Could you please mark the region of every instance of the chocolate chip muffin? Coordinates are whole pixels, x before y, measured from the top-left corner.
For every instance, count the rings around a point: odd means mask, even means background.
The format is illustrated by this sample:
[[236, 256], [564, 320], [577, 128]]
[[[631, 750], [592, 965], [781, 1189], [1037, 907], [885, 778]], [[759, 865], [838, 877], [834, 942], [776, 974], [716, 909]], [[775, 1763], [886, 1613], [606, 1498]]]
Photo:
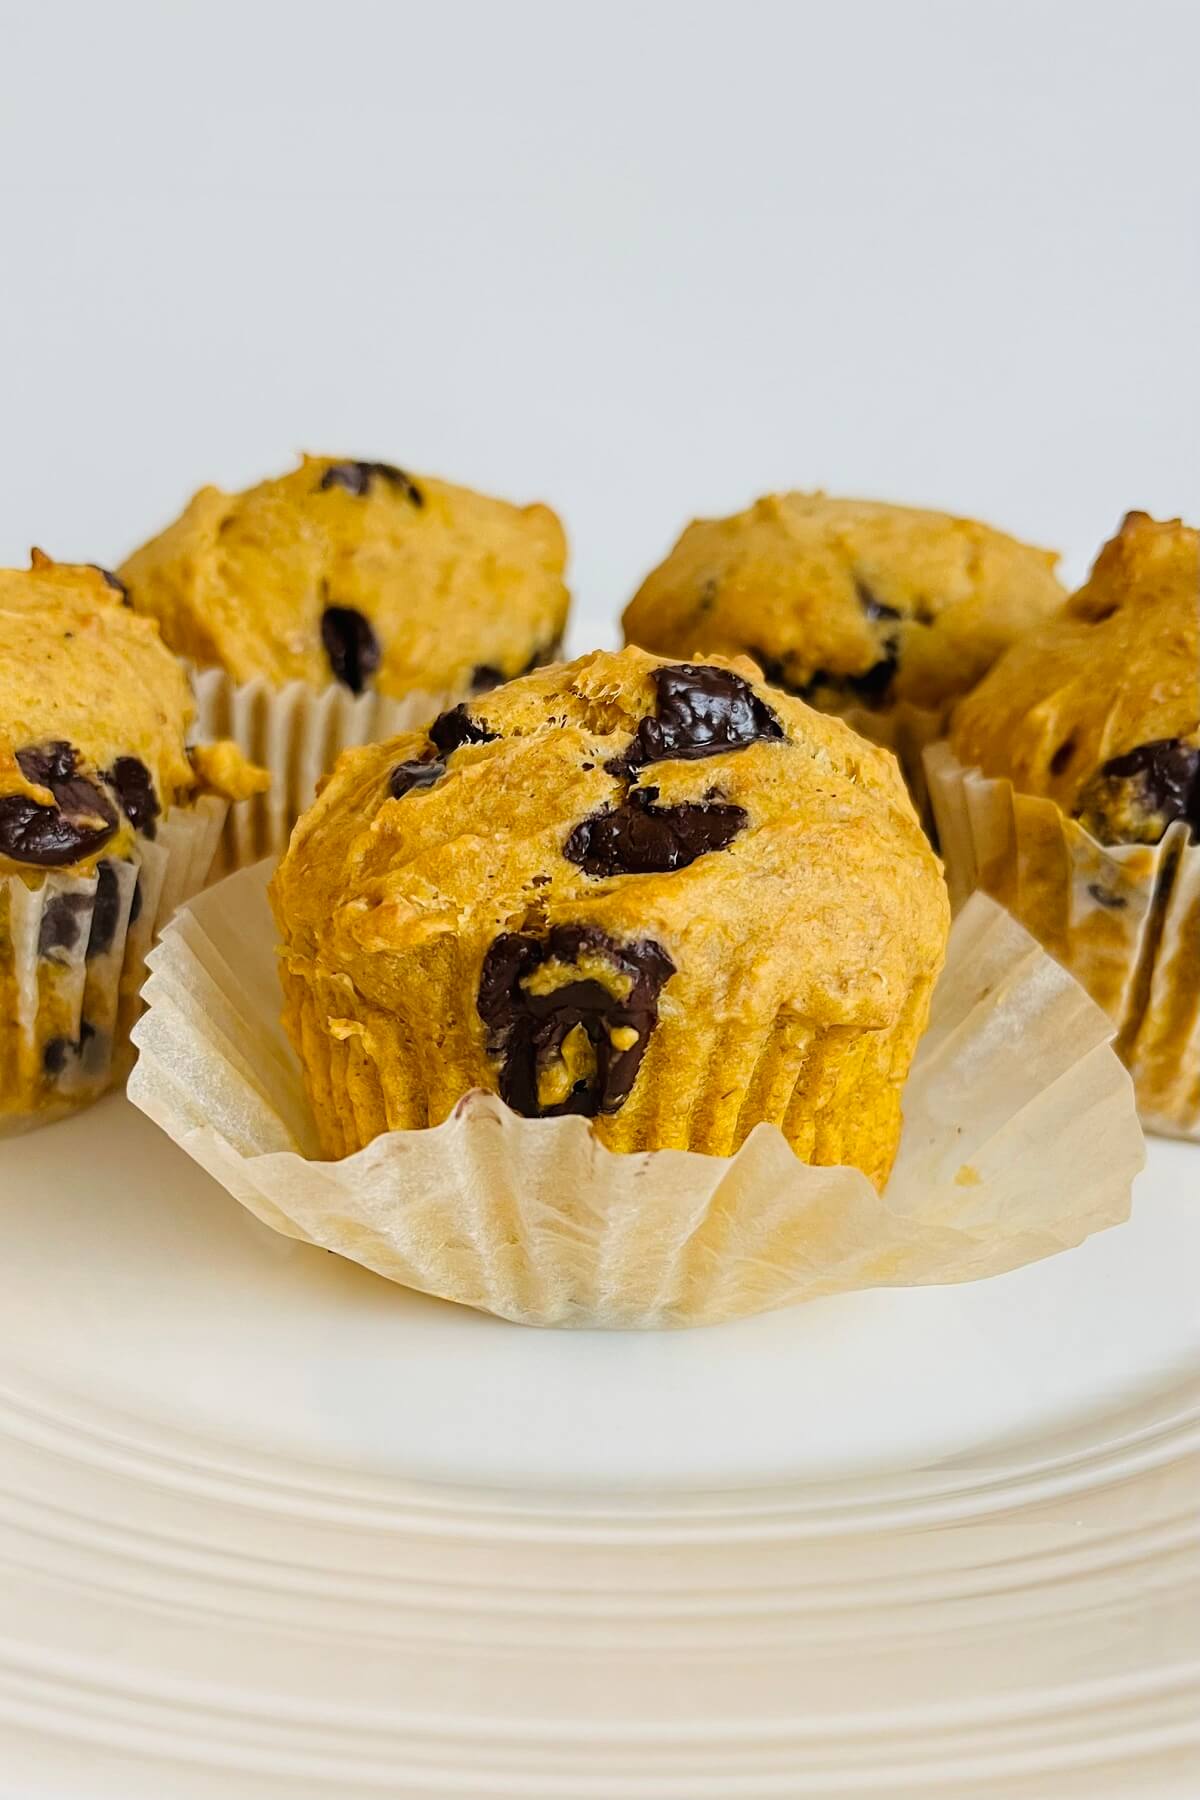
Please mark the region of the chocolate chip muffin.
[[385, 1131], [437, 1125], [471, 1089], [492, 1090], [525, 1117], [584, 1114], [605, 1145], [620, 1151], [680, 1147], [728, 1156], [760, 1120], [777, 1124], [804, 1161], [855, 1164], [882, 1185], [901, 1130], [900, 1094], [945, 949], [949, 912], [940, 873], [891, 758], [843, 726], [764, 684], [750, 661], [669, 662], [630, 648], [533, 674], [443, 714], [427, 730], [346, 754], [297, 831], [273, 882], [289, 1031], [301, 1058], [325, 1153], [340, 1158]]
[[161, 642], [156, 624], [129, 611], [119, 578], [91, 566], [60, 565], [35, 550], [30, 570], [0, 570], [0, 1129], [15, 1129], [96, 1097], [119, 1070], [140, 976], [140, 958], [165, 903], [202, 882], [226, 806], [201, 796], [239, 797], [257, 786], [260, 778], [229, 745], [186, 748], [193, 707], [185, 673]]
[[1054, 574], [1056, 557], [973, 521], [900, 506], [799, 492], [764, 497], [740, 515], [691, 523], [665, 561], [648, 576], [623, 615], [626, 639], [660, 654], [745, 653], [755, 658], [768, 680], [821, 709], [849, 717], [856, 728], [896, 749], [910, 777], [920, 784], [919, 748], [940, 730], [947, 706], [973, 686], [1008, 645], [1055, 610], [1065, 596]]
[[1050, 798], [1102, 844], [1158, 844], [1171, 822], [1183, 819], [1200, 840], [1200, 534], [1176, 521], [1161, 523], [1134, 511], [1098, 557], [1087, 583], [1071, 597], [1059, 616], [1012, 647], [957, 710], [949, 740], [959, 760], [990, 775], [1008, 777], [1020, 791]]
[[134, 554], [120, 570], [135, 609], [158, 620], [167, 643], [191, 664], [200, 731], [211, 738], [231, 737], [250, 761], [269, 770], [272, 784], [264, 797], [232, 808], [219, 855], [220, 869], [234, 868], [283, 851], [294, 823], [343, 749], [425, 723], [451, 701], [489, 688], [556, 655], [568, 611], [563, 530], [554, 514], [541, 504], [520, 508], [432, 478], [415, 478], [391, 464], [306, 457], [293, 473], [232, 496], [210, 486], [198, 493], [177, 522]]
[[[1012, 646], [956, 711], [949, 739], [950, 760], [934, 759], [934, 795], [950, 869], [960, 889], [976, 878], [1014, 908], [1045, 945], [1066, 962], [1121, 1025], [1117, 1044], [1133, 1070], [1145, 1120], [1166, 1129], [1200, 1129], [1200, 586], [1200, 533], [1176, 521], [1160, 522], [1133, 511], [1100, 554], [1088, 580], [1057, 617]], [[963, 771], [970, 775], [971, 807], [963, 805]]]
[[136, 610], [157, 618], [167, 645], [199, 666], [220, 666], [239, 684], [260, 677], [276, 689], [298, 679], [318, 689], [335, 682], [356, 696], [369, 689], [397, 697], [415, 690], [483, 690], [554, 656], [566, 621], [565, 541], [559, 521], [545, 505], [518, 507], [430, 477], [415, 478], [391, 464], [305, 456], [297, 470], [236, 495], [204, 487], [174, 524], [131, 556], [119, 572]]

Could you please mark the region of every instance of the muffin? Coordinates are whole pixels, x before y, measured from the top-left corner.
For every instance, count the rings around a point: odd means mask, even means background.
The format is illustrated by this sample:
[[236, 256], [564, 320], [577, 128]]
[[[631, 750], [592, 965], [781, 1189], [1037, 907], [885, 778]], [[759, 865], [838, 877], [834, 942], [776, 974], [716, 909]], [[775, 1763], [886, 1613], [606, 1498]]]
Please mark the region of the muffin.
[[1008, 903], [1042, 942], [1074, 971], [1120, 1026], [1117, 1046], [1133, 1071], [1145, 1121], [1162, 1129], [1200, 1133], [1200, 618], [1200, 533], [1176, 520], [1161, 523], [1135, 511], [1101, 552], [1087, 581], [1055, 619], [1009, 649], [955, 713], [947, 758], [934, 758], [934, 795], [952, 874], [960, 891], [976, 879]]
[[848, 717], [857, 729], [897, 750], [911, 780], [920, 788], [920, 747], [941, 729], [948, 705], [974, 685], [1006, 647], [1057, 608], [1065, 597], [1054, 573], [1056, 557], [973, 521], [906, 507], [802, 493], [767, 496], [739, 515], [691, 523], [662, 564], [649, 574], [623, 616], [626, 640], [667, 656], [746, 653], [756, 660], [769, 681], [825, 711]]
[[205, 878], [229, 798], [241, 798], [262, 783], [232, 745], [186, 746], [194, 709], [186, 677], [152, 623], [127, 609], [118, 579], [95, 567], [57, 564], [35, 550], [30, 570], [0, 570], [0, 1131], [38, 1123], [94, 1098], [124, 1071], [144, 953], [158, 921]]
[[136, 610], [158, 620], [165, 642], [194, 666], [203, 728], [234, 736], [248, 756], [272, 769], [272, 802], [237, 817], [240, 840], [228, 846], [230, 862], [281, 849], [294, 818], [311, 799], [316, 781], [344, 746], [427, 721], [448, 699], [482, 691], [556, 656], [570, 600], [563, 579], [567, 545], [559, 521], [545, 505], [519, 507], [386, 464], [306, 456], [292, 473], [231, 496], [212, 486], [201, 490], [174, 524], [131, 556], [119, 572]]
[[437, 1125], [472, 1089], [495, 1093], [524, 1117], [587, 1116], [600, 1143], [619, 1151], [681, 1147], [727, 1157], [760, 1120], [774, 1122], [803, 1161], [855, 1165], [881, 1187], [892, 1164], [901, 1125], [900, 1095], [945, 950], [949, 912], [939, 866], [923, 836], [892, 758], [798, 700], [768, 688], [750, 661], [668, 662], [632, 648], [532, 674], [441, 715], [427, 730], [347, 753], [298, 827], [271, 888], [283, 945], [284, 1020], [301, 1060], [324, 1154], [340, 1159], [385, 1131]]

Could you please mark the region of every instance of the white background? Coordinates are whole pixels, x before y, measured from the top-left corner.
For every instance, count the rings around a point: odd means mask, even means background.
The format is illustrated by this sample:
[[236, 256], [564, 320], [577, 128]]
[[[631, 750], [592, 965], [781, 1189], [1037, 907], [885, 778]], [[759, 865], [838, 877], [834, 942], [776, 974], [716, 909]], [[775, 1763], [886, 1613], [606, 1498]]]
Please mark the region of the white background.
[[1067, 3], [631, 4], [406, 4], [383, 0], [28, 3], [0, 5], [0, 561], [22, 562], [32, 541], [60, 556], [115, 561], [209, 479], [233, 487], [287, 466], [300, 447], [397, 461], [561, 509], [573, 540], [581, 613], [575, 644], [609, 635], [614, 614], [690, 513], [731, 510], [770, 486], [809, 485], [962, 509], [1067, 551], [1075, 574], [1128, 506], [1200, 516], [1200, 4]]

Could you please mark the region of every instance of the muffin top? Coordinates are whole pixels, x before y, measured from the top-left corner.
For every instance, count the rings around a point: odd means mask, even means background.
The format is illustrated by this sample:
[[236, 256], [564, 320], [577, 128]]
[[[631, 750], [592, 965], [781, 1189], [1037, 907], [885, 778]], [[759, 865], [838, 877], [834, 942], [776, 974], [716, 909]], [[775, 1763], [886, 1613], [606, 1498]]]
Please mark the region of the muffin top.
[[759, 663], [768, 679], [827, 711], [884, 707], [899, 700], [936, 711], [974, 684], [1006, 646], [1060, 605], [1064, 594], [1054, 574], [1056, 557], [973, 521], [905, 507], [831, 497], [819, 492], [767, 496], [734, 517], [692, 522], [663, 563], [648, 576], [623, 615], [627, 640], [664, 654], [748, 653]]
[[563, 578], [567, 545], [557, 516], [542, 504], [520, 508], [438, 480], [412, 477], [392, 465], [305, 456], [297, 470], [233, 496], [211, 486], [200, 490], [176, 522], [132, 555], [120, 571], [136, 609], [157, 618], [170, 648], [201, 666], [222, 666], [238, 683], [261, 677], [277, 687], [297, 678], [319, 688], [336, 680], [357, 695], [370, 687], [395, 697], [413, 691], [481, 690], [552, 656], [564, 627], [569, 601]]
[[263, 785], [230, 744], [188, 753], [185, 737], [195, 709], [181, 665], [162, 643], [157, 626], [129, 610], [118, 578], [93, 566], [57, 564], [35, 549], [29, 570], [0, 570], [0, 872], [39, 880], [44, 869], [86, 870], [97, 856], [126, 854], [136, 834], [153, 839], [159, 815], [203, 785], [239, 798]]
[[950, 744], [960, 761], [993, 777], [1008, 777], [1019, 791], [1051, 798], [1102, 843], [1157, 843], [1173, 820], [1184, 818], [1200, 841], [1200, 533], [1177, 520], [1160, 522], [1133, 511], [1100, 552], [1087, 583], [1070, 598], [1061, 614], [1009, 650], [955, 713]]
[[[272, 891], [289, 958], [329, 974], [387, 1012], [426, 1020], [422, 970], [457, 968], [481, 1053], [500, 1060], [499, 1090], [519, 1112], [613, 1111], [632, 1085], [663, 990], [672, 1005], [766, 1017], [788, 1007], [818, 1025], [891, 1026], [917, 982], [939, 968], [949, 919], [940, 869], [919, 826], [893, 759], [842, 725], [763, 685], [748, 660], [675, 665], [632, 648], [537, 672], [438, 718], [429, 730], [346, 753], [294, 835]], [[611, 1050], [605, 1067], [581, 1072], [561, 1062], [538, 1074], [519, 1048], [562, 988], [612, 1006]]]

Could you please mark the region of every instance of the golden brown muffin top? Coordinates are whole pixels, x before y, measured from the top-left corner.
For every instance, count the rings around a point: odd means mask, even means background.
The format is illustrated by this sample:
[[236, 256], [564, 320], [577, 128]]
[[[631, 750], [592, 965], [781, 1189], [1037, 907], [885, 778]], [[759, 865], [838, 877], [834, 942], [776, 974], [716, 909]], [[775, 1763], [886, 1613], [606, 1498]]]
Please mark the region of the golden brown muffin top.
[[153, 838], [159, 815], [204, 784], [238, 797], [262, 784], [231, 746], [210, 747], [193, 762], [185, 745], [195, 706], [178, 660], [164, 647], [156, 624], [130, 611], [117, 578], [91, 565], [59, 565], [35, 549], [29, 570], [0, 570], [0, 872], [38, 880], [46, 868], [86, 868], [98, 854], [125, 854], [137, 833]]
[[[764, 683], [746, 660], [679, 665], [631, 649], [591, 655], [520, 680], [440, 717], [429, 730], [346, 753], [298, 827], [272, 887], [288, 959], [334, 977], [392, 1015], [419, 1019], [426, 968], [460, 967], [478, 1037], [502, 1037], [555, 988], [590, 980], [632, 1009], [711, 1007], [737, 966], [736, 1007], [752, 1018], [791, 1008], [816, 1024], [885, 1028], [896, 1021], [915, 985], [940, 967], [949, 922], [944, 883], [890, 754]], [[633, 1023], [614, 1044], [614, 1066], [605, 1077], [628, 1092], [646, 1043]], [[518, 1110], [547, 1110], [564, 1097], [505, 1094]]]
[[1143, 512], [1131, 512], [1099, 554], [1087, 583], [1072, 596], [1060, 616], [1012, 647], [956, 712], [950, 741], [958, 760], [993, 777], [1008, 777], [1020, 791], [1051, 798], [1104, 843], [1157, 842], [1173, 819], [1184, 818], [1200, 840], [1200, 533], [1176, 520], [1158, 523]]
[[563, 576], [567, 548], [560, 522], [543, 504], [520, 508], [432, 478], [414, 478], [392, 465], [305, 456], [297, 470], [233, 496], [211, 486], [199, 491], [176, 522], [132, 555], [120, 570], [136, 609], [157, 617], [168, 645], [200, 666], [221, 666], [239, 683], [261, 676], [276, 687], [298, 678], [318, 688], [337, 680], [356, 694], [372, 687], [389, 696], [487, 687], [551, 656], [564, 628], [569, 599]]
[[662, 654], [743, 653], [753, 656], [769, 679], [828, 711], [882, 707], [901, 700], [935, 711], [971, 687], [1010, 643], [1060, 605], [1065, 595], [1053, 572], [1057, 558], [971, 520], [896, 505], [795, 492], [764, 497], [739, 515], [689, 524], [664, 562], [648, 575], [624, 614], [625, 639]]

